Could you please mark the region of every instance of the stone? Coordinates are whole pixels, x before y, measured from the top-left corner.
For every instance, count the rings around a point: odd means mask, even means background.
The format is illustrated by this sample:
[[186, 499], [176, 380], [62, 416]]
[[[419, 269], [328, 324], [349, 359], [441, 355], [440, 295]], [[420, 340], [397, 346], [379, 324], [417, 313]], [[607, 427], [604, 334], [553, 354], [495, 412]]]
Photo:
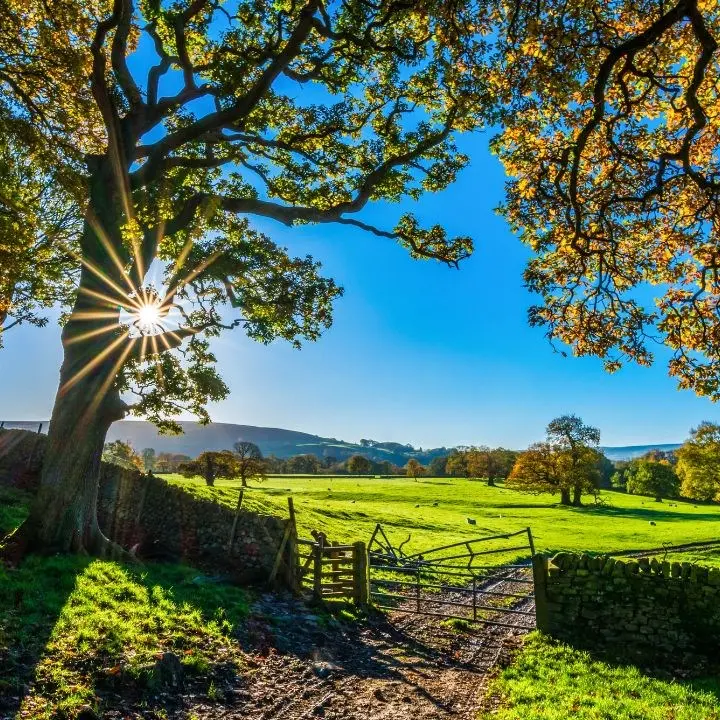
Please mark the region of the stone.
[[99, 716], [95, 712], [88, 704], [79, 708], [74, 720], [99, 720]]

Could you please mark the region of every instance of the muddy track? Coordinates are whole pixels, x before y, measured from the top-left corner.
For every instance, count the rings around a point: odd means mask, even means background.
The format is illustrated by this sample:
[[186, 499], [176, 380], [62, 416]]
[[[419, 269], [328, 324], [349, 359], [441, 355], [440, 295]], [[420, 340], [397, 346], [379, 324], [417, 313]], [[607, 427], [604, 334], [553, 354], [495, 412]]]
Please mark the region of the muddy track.
[[[248, 671], [225, 695], [224, 703], [210, 704], [186, 697], [186, 705], [199, 718], [234, 718], [246, 720], [297, 720], [319, 717], [338, 720], [397, 720], [474, 719], [484, 696], [487, 682], [495, 668], [506, 665], [525, 633], [535, 625], [531, 616], [512, 615], [516, 628], [480, 625], [469, 631], [455, 631], [435, 617], [396, 612], [361, 623], [328, 622], [295, 598], [267, 594], [259, 599], [239, 639], [248, 650]], [[511, 581], [491, 581], [486, 585], [511, 592], [520, 586]], [[533, 599], [519, 601], [514, 607], [532, 610]], [[456, 599], [456, 593], [443, 593], [442, 599]]]

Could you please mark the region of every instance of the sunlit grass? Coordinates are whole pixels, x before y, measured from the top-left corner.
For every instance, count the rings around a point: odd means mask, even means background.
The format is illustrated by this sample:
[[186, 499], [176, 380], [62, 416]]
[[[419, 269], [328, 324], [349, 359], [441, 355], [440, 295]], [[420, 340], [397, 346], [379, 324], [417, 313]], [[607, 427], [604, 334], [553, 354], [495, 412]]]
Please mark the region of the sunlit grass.
[[[408, 553], [481, 536], [532, 528], [537, 549], [552, 551], [561, 549], [596, 552], [616, 552], [628, 549], [659, 548], [665, 543], [677, 544], [718, 539], [720, 506], [677, 502], [656, 503], [652, 499], [608, 491], [601, 494], [606, 506], [594, 506], [590, 497], [586, 508], [561, 508], [554, 497], [523, 494], [503, 487], [489, 487], [482, 482], [448, 478], [423, 479], [418, 482], [404, 478], [382, 478], [273, 476], [266, 482], [244, 491], [243, 507], [260, 512], [288, 516], [287, 497], [293, 498], [300, 534], [307, 537], [312, 529], [324, 531], [330, 539], [340, 541], [368, 540], [377, 522], [385, 527], [396, 545], [410, 537], [404, 548]], [[200, 479], [189, 480], [177, 475], [164, 477], [196, 494], [235, 508], [239, 490], [238, 483], [221, 480], [216, 488], [207, 488]], [[468, 524], [468, 519], [475, 520], [475, 525]]]
[[720, 683], [716, 678], [690, 684], [652, 678], [645, 675], [636, 667], [612, 665], [593, 659], [590, 654], [550, 640], [534, 632], [527, 639], [524, 647], [512, 663], [491, 685], [489, 692], [491, 710], [480, 713], [478, 720], [717, 720], [720, 716]]
[[22, 718], [67, 717], [82, 704], [102, 710], [104, 692], [143, 694], [157, 689], [157, 661], [166, 651], [176, 654], [189, 676], [202, 673], [201, 684], [209, 685], [217, 672], [228, 673], [239, 667], [240, 651], [232, 636], [235, 624], [248, 613], [248, 596], [245, 591], [228, 585], [192, 582], [200, 573], [190, 568], [174, 565], [124, 566], [118, 563], [72, 557], [39, 558], [30, 556], [17, 571], [0, 569], [0, 715], [19, 706]]

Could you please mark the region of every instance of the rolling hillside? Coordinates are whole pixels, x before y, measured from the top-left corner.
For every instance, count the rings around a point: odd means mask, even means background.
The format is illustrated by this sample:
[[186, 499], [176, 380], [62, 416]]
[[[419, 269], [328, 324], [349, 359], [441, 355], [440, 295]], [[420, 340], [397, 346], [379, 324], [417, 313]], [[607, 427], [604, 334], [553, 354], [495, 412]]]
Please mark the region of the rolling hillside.
[[[181, 422], [185, 434], [178, 436], [160, 435], [150, 422], [125, 420], [115, 423], [108, 434], [108, 441], [121, 440], [128, 442], [136, 449], [154, 448], [156, 452], [168, 452], [196, 456], [203, 451], [230, 449], [235, 442], [243, 440], [257, 444], [265, 455], [271, 454], [284, 458], [299, 454], [311, 453], [321, 457], [331, 457], [342, 460], [356, 453], [365, 455], [375, 460], [386, 460], [403, 466], [412, 456], [424, 464], [438, 456], [448, 454], [449, 448], [420, 449], [398, 443], [367, 441], [372, 444], [353, 443], [292, 430], [225, 423], [213, 423], [205, 427], [194, 422]], [[670, 450], [678, 448], [681, 444], [657, 444], [601, 448], [611, 461], [634, 459], [653, 449]], [[40, 421], [25, 421], [21, 422], [5, 421], [5, 427], [37, 430]], [[43, 428], [48, 428], [45, 420]]]

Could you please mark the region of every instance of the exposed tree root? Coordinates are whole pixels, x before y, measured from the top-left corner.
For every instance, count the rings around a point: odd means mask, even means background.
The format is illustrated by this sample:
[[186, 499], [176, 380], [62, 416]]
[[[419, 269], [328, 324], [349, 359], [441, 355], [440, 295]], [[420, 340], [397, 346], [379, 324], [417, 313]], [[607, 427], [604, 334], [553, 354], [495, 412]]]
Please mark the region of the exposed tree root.
[[129, 563], [140, 563], [139, 559], [134, 554], [108, 538], [97, 528], [91, 533], [89, 538], [83, 541], [76, 534], [67, 548], [43, 544], [39, 539], [37, 527], [27, 519], [14, 531], [0, 541], [0, 562], [13, 567], [18, 566], [27, 555], [31, 553], [52, 554], [56, 552], [61, 552]]

